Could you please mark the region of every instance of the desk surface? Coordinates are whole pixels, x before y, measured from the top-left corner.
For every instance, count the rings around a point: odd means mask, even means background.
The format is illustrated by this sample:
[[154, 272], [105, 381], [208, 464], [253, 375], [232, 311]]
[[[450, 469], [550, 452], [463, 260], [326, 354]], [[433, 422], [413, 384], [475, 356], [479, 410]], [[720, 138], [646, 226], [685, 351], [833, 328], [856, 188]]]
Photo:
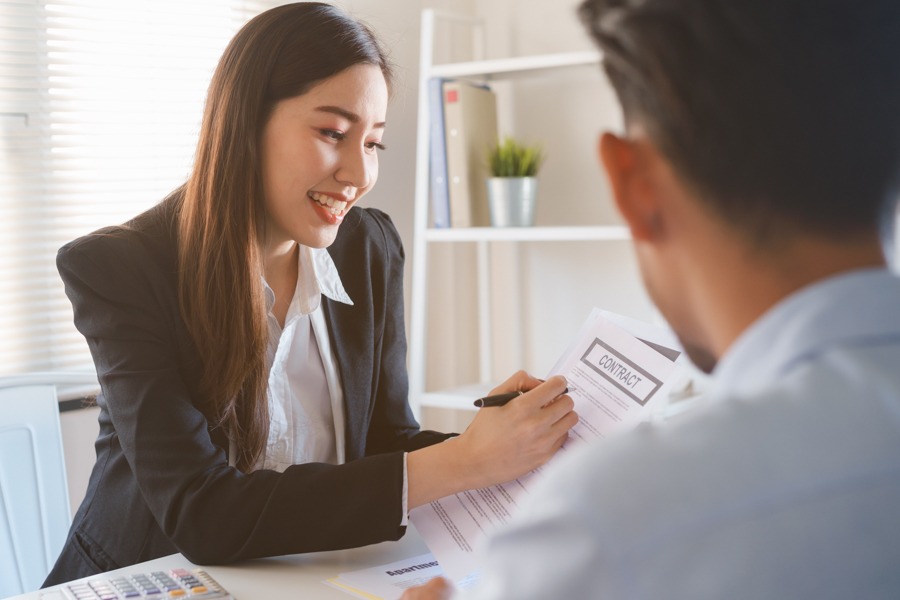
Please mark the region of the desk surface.
[[[270, 600], [307, 598], [345, 600], [353, 596], [325, 585], [322, 581], [336, 576], [340, 573], [377, 566], [429, 552], [416, 530], [410, 526], [405, 537], [396, 542], [385, 542], [361, 548], [337, 551], [293, 555], [247, 561], [224, 566], [207, 566], [201, 567], [238, 600], [248, 600], [262, 598]], [[109, 578], [116, 574], [121, 574], [195, 567], [179, 553], [84, 579]], [[7, 600], [39, 600], [40, 592], [11, 597]]]

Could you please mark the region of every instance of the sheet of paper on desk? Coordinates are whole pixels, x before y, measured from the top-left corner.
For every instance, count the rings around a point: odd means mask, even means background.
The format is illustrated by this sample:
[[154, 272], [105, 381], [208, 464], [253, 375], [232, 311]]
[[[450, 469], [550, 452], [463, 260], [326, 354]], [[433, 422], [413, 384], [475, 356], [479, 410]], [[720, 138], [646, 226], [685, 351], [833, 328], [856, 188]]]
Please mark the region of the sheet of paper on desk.
[[492, 529], [507, 522], [542, 471], [564, 454], [579, 446], [634, 427], [648, 418], [657, 405], [665, 403], [680, 354], [677, 342], [670, 331], [606, 312], [595, 308], [569, 347], [549, 374], [566, 376], [579, 421], [570, 433], [570, 438], [549, 464], [508, 483], [446, 497], [410, 511], [410, 519], [446, 572], [454, 580], [477, 574], [479, 549]]
[[[325, 584], [364, 600], [397, 600], [407, 588], [423, 584], [435, 577], [444, 575], [443, 570], [432, 554], [426, 553], [415, 557], [376, 567], [340, 574], [334, 578], [324, 581]], [[455, 581], [456, 588], [464, 589], [473, 583], [471, 578]]]

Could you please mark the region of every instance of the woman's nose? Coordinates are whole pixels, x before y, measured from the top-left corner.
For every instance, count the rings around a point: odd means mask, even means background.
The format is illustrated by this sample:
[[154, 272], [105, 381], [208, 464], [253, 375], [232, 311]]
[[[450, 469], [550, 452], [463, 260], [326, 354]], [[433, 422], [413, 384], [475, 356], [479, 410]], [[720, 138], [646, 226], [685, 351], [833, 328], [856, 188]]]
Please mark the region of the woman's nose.
[[371, 185], [375, 171], [374, 166], [374, 158], [367, 155], [364, 149], [357, 150], [349, 150], [342, 155], [340, 164], [334, 175], [335, 179], [343, 185], [351, 186], [360, 189], [365, 189]]

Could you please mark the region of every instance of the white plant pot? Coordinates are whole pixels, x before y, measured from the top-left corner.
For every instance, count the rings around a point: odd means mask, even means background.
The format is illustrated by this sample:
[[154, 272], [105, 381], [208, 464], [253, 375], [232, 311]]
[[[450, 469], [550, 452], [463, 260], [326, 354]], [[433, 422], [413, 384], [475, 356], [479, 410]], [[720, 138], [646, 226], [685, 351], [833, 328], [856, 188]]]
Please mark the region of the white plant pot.
[[495, 227], [525, 227], [534, 225], [534, 221], [537, 187], [537, 177], [492, 177], [487, 179], [488, 199], [491, 225]]

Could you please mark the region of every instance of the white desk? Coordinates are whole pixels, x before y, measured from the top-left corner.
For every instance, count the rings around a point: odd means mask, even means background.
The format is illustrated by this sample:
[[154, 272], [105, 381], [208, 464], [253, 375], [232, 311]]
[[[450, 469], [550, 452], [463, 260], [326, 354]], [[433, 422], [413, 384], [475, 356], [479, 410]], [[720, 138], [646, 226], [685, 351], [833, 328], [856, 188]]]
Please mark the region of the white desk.
[[[345, 600], [353, 596], [325, 585], [322, 581], [336, 576], [340, 573], [376, 566], [407, 558], [428, 552], [427, 548], [414, 528], [409, 527], [404, 538], [396, 542], [386, 542], [356, 549], [295, 555], [247, 561], [224, 566], [207, 566], [201, 567], [238, 600], [251, 600], [263, 598], [270, 600], [324, 599]], [[179, 554], [175, 554], [84, 579], [108, 578], [120, 574], [165, 570], [176, 568], [187, 568], [196, 566]], [[12, 597], [7, 600], [39, 600], [40, 592], [26, 594]]]

